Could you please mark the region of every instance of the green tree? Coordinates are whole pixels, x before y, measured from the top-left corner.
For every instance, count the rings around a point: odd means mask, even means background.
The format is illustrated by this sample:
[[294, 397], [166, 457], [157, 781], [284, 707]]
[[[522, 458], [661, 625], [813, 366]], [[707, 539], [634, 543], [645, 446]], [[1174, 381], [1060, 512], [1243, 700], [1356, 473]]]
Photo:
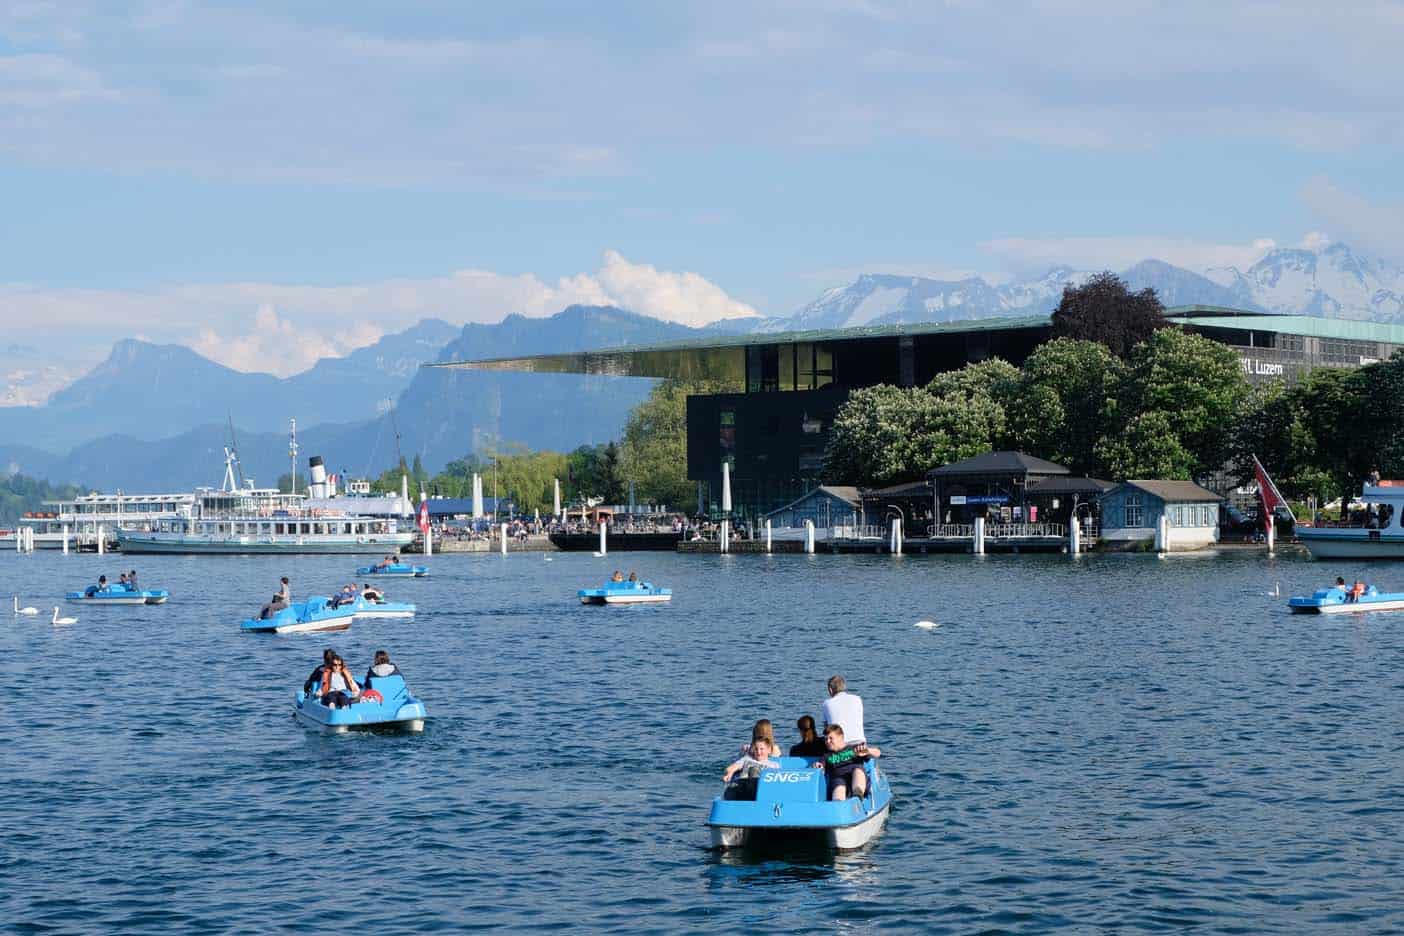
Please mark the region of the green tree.
[[1119, 480], [1132, 479], [1190, 479], [1193, 458], [1176, 437], [1168, 416], [1160, 412], [1149, 412], [1134, 416], [1123, 433], [1102, 439], [1098, 444], [1096, 452], [1097, 460], [1111, 477]]
[[1155, 412], [1165, 415], [1174, 437], [1192, 458], [1192, 474], [1201, 475], [1220, 469], [1228, 460], [1233, 450], [1234, 430], [1250, 390], [1236, 354], [1231, 348], [1201, 336], [1167, 328], [1158, 330], [1133, 352], [1126, 396], [1129, 414], [1144, 415]]
[[1148, 340], [1156, 330], [1164, 328], [1163, 306], [1152, 288], [1133, 293], [1124, 281], [1110, 271], [1094, 275], [1082, 286], [1067, 286], [1052, 316], [1053, 336], [1092, 341], [1103, 344], [1118, 358], [1127, 359], [1136, 345]]
[[1353, 489], [1374, 470], [1379, 470], [1385, 478], [1404, 477], [1404, 352], [1396, 352], [1389, 360], [1361, 368], [1353, 374], [1350, 389], [1367, 404], [1352, 412], [1337, 410], [1334, 415], [1337, 425], [1349, 430], [1354, 440], [1344, 448], [1348, 454], [1347, 472]]
[[1126, 367], [1105, 345], [1092, 341], [1056, 338], [1038, 347], [1025, 362], [1016, 389], [1007, 405], [1010, 443], [1017, 449], [1069, 466], [1075, 473], [1089, 474], [1101, 467], [1094, 451], [1101, 440], [1119, 430], [1118, 397], [1126, 382]]
[[686, 422], [686, 398], [693, 394], [721, 392], [721, 388], [705, 383], [665, 380], [655, 386], [647, 399], [631, 411], [623, 432], [620, 449], [620, 468], [625, 478], [635, 483], [637, 497], [643, 501], [677, 506], [687, 504], [695, 489], [687, 477]]
[[560, 453], [547, 451], [531, 451], [522, 446], [512, 446], [508, 451], [499, 454], [497, 460], [497, 477], [499, 493], [513, 500], [519, 513], [530, 513], [537, 510], [550, 514], [553, 504], [553, 480], [566, 475], [566, 456]]
[[0, 524], [11, 527], [23, 514], [51, 510], [43, 501], [71, 499], [83, 493], [83, 489], [70, 485], [59, 485], [21, 474], [17, 473], [0, 477]]
[[921, 478], [928, 469], [990, 450], [1003, 433], [1005, 420], [1004, 408], [991, 394], [991, 389], [1012, 381], [1015, 369], [1002, 361], [967, 367], [966, 372], [940, 376], [925, 388], [900, 388], [884, 385], [855, 390], [835, 415], [825, 453], [825, 478], [832, 483], [882, 485]]
[[592, 446], [582, 446], [569, 453], [566, 460], [567, 474], [564, 486], [569, 499], [574, 501], [597, 497], [607, 503], [620, 503], [627, 495], [620, 474], [618, 445], [611, 443]]

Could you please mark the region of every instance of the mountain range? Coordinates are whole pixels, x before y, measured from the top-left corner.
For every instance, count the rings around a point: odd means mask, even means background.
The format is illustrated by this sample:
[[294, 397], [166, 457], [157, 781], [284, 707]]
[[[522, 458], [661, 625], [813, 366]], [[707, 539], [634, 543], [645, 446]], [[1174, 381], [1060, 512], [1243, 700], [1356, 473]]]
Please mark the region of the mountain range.
[[[357, 474], [375, 474], [395, 462], [397, 447], [408, 459], [418, 454], [431, 471], [464, 454], [515, 443], [558, 450], [616, 438], [630, 409], [645, 397], [652, 382], [625, 378], [420, 368], [422, 362], [528, 355], [733, 334], [1047, 314], [1055, 307], [1064, 287], [1084, 281], [1092, 273], [1059, 266], [1042, 275], [997, 283], [978, 277], [953, 280], [871, 273], [824, 293], [791, 315], [727, 320], [699, 330], [611, 307], [573, 306], [547, 319], [511, 315], [498, 324], [456, 327], [431, 318], [340, 359], [329, 358], [290, 378], [230, 370], [180, 346], [120, 340], [106, 361], [38, 406], [0, 408], [0, 470], [112, 489], [165, 490], [218, 482], [231, 418], [246, 473], [268, 484], [288, 469], [286, 421], [295, 416], [303, 455], [322, 454], [330, 466]], [[1404, 270], [1336, 243], [1317, 250], [1275, 248], [1245, 270], [1222, 268], [1198, 273], [1156, 260], [1142, 261], [1119, 274], [1134, 288], [1154, 288], [1166, 306], [1200, 304], [1273, 312], [1404, 323]]]
[[[1245, 270], [1230, 267], [1209, 269], [1202, 274], [1149, 258], [1119, 273], [1133, 289], [1154, 288], [1165, 306], [1201, 304], [1277, 313], [1300, 314], [1404, 324], [1404, 268], [1354, 253], [1346, 244], [1332, 243], [1319, 250], [1275, 248]], [[867, 273], [848, 285], [830, 289], [792, 315], [747, 321], [749, 330], [771, 332], [807, 328], [830, 328], [937, 321], [942, 322], [1001, 316], [1050, 313], [1056, 306], [1065, 286], [1083, 283], [1093, 273], [1062, 266], [1040, 275], [997, 284], [980, 277], [951, 280]]]
[[[471, 452], [514, 443], [559, 450], [615, 438], [630, 409], [646, 396], [653, 382], [640, 379], [419, 368], [421, 362], [547, 353], [618, 344], [646, 344], [699, 336], [699, 330], [609, 307], [572, 306], [547, 319], [513, 315], [494, 325], [468, 325], [457, 331], [441, 322], [423, 322], [340, 361], [323, 361], [310, 370], [285, 380], [228, 370], [182, 347], [120, 341], [107, 361], [44, 406], [0, 411], [0, 418], [30, 427], [27, 436], [6, 427], [0, 441], [0, 469], [46, 478], [63, 478], [109, 490], [181, 490], [197, 484], [217, 484], [223, 472], [223, 446], [229, 442], [228, 414], [232, 413], [244, 473], [267, 485], [289, 470], [286, 419], [296, 416], [301, 455], [322, 454], [331, 469], [372, 476], [395, 463], [398, 449], [408, 460], [418, 453], [430, 471]], [[80, 437], [86, 424], [88, 434], [70, 448], [45, 446], [40, 440]], [[392, 414], [385, 401], [397, 400]]]

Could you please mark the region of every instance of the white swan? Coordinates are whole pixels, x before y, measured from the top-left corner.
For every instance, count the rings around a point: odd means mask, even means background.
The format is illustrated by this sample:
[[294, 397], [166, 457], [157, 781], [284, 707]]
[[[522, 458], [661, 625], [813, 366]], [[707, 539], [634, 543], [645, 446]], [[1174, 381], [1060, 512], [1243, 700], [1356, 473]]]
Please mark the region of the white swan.
[[922, 620], [915, 623], [914, 627], [926, 630], [932, 630], [940, 626], [937, 623], [929, 620]]
[[28, 607], [20, 608], [17, 595], [13, 596], [14, 610], [14, 615], [36, 615], [39, 613], [36, 607]]
[[59, 609], [56, 605], [53, 610], [52, 624], [57, 625], [64, 624], [64, 625], [77, 623], [77, 619], [74, 617], [59, 617]]

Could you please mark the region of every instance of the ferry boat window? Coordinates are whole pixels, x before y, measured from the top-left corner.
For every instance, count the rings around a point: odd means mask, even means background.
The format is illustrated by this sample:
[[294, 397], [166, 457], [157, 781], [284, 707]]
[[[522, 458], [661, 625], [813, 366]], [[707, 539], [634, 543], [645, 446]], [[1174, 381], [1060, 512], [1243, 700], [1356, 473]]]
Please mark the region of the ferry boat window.
[[1143, 525], [1143, 511], [1140, 494], [1127, 494], [1125, 504], [1125, 526], [1129, 528], [1139, 527]]
[[343, 533], [349, 535], [353, 533], [353, 525], [350, 523], [344, 523], [343, 526]]
[[274, 524], [274, 529], [275, 535], [281, 535], [285, 534], [285, 523], [279, 522]]

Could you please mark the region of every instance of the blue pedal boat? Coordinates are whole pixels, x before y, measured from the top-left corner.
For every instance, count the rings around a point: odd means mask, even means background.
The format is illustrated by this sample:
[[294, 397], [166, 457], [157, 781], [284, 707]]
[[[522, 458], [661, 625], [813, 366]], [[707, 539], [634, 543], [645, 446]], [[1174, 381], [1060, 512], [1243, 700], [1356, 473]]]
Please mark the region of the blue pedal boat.
[[358, 576], [374, 575], [396, 577], [428, 577], [429, 571], [426, 566], [416, 566], [407, 564], [397, 563], [389, 566], [372, 566], [360, 567], [355, 571]]
[[599, 588], [578, 590], [578, 596], [582, 604], [629, 604], [667, 602], [671, 600], [671, 589], [657, 587], [651, 583], [638, 581], [608, 582]]
[[66, 593], [66, 601], [81, 601], [99, 604], [163, 604], [169, 599], [169, 592], [165, 590], [137, 590], [119, 584], [100, 589], [93, 585], [82, 591], [74, 591]]
[[814, 762], [809, 758], [778, 757], [779, 767], [762, 769], [757, 779], [755, 799], [728, 799], [725, 795], [714, 798], [707, 821], [713, 849], [805, 844], [837, 849], [861, 848], [880, 832], [888, 817], [893, 797], [890, 785], [874, 759], [862, 765], [868, 776], [868, 795], [839, 801], [828, 801], [823, 769], [809, 766]]
[[361, 619], [409, 619], [414, 617], [416, 612], [416, 605], [412, 603], [367, 600], [359, 594], [354, 604], [354, 617]]
[[347, 603], [334, 608], [329, 598], [319, 596], [310, 598], [303, 602], [296, 602], [275, 612], [266, 619], [254, 618], [243, 620], [241, 630], [248, 632], [279, 633], [298, 633], [347, 630], [355, 618], [355, 603]]
[[372, 688], [381, 694], [383, 701], [358, 701], [344, 707], [332, 708], [322, 704], [317, 697], [298, 690], [295, 699], [295, 715], [327, 732], [342, 733], [352, 730], [364, 730], [380, 728], [418, 732], [423, 730], [427, 714], [424, 704], [409, 691], [402, 676], [396, 675], [373, 678]]
[[1404, 593], [1379, 593], [1375, 586], [1370, 586], [1357, 601], [1348, 601], [1346, 591], [1338, 587], [1317, 589], [1311, 596], [1295, 596], [1290, 598], [1288, 603], [1291, 613], [1310, 614], [1356, 613], [1370, 611], [1404, 610]]

